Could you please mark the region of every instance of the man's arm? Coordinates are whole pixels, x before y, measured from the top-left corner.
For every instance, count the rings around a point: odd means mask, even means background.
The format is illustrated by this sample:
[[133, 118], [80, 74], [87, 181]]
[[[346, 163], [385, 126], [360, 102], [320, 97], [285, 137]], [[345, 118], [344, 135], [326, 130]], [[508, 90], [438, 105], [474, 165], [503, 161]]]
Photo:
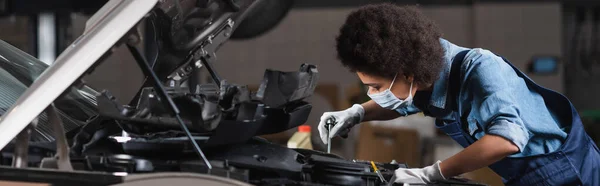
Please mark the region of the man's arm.
[[485, 167], [498, 161], [509, 155], [513, 154], [519, 151], [519, 148], [510, 141], [502, 137], [490, 134], [484, 136], [480, 139], [457, 154], [441, 162], [440, 167], [442, 174], [445, 178], [449, 178], [455, 176], [465, 173], [474, 171], [481, 168]]
[[387, 109], [383, 108], [376, 103], [372, 100], [371, 100], [361, 104], [364, 109], [364, 114], [362, 122], [364, 122], [376, 120], [389, 120], [397, 118], [401, 116], [397, 111]]

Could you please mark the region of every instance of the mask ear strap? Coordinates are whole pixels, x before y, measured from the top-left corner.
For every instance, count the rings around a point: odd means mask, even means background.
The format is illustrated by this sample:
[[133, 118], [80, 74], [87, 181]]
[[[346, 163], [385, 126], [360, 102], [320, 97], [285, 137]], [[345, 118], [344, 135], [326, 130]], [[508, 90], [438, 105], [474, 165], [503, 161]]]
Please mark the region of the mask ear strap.
[[397, 74], [396, 74], [393, 79], [389, 88], [390, 90], [393, 85], [397, 76]]
[[[412, 92], [412, 88], [413, 86], [414, 80], [410, 82], [412, 83], [411, 84], [409, 90], [409, 94], [410, 96]], [[408, 76], [407, 79], [408, 81]]]

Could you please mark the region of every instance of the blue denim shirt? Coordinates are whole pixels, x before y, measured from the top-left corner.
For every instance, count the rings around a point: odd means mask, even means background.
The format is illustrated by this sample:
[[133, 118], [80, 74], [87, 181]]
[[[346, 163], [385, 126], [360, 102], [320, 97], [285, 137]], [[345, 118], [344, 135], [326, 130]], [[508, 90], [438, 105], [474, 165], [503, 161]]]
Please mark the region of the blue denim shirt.
[[[500, 136], [511, 141], [521, 150], [509, 157], [523, 157], [549, 153], [559, 148], [566, 138], [567, 134], [562, 126], [570, 126], [570, 124], [561, 124], [548, 109], [543, 98], [534, 90], [529, 88], [523, 79], [500, 57], [487, 50], [476, 48], [468, 52], [461, 67], [462, 78], [457, 103], [461, 113], [467, 114], [466, 119], [468, 123], [461, 123], [467, 126], [469, 134], [478, 139], [487, 134], [492, 134]], [[432, 116], [443, 120], [447, 123], [455, 120], [451, 108], [447, 108], [448, 84], [450, 70], [452, 61], [457, 53], [468, 48], [460, 47], [443, 39], [439, 39], [445, 51], [444, 67], [438, 80], [434, 83], [427, 109]], [[408, 107], [395, 110], [404, 116], [420, 112], [422, 111], [415, 106], [411, 105]]]

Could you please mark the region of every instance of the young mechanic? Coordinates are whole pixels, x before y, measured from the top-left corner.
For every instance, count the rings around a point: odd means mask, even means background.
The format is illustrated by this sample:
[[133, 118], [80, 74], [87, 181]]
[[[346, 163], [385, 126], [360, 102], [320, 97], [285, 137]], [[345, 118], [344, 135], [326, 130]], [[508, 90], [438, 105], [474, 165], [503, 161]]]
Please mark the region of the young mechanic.
[[333, 117], [337, 122], [330, 132], [332, 137], [346, 133], [358, 123], [374, 120], [387, 120], [420, 112], [436, 118], [436, 126], [465, 148], [460, 153], [425, 168], [397, 169], [395, 183], [428, 183], [442, 180], [487, 166], [501, 176], [506, 185], [600, 185], [600, 157], [598, 148], [585, 132], [577, 112], [568, 99], [560, 94], [537, 85], [523, 73], [501, 57], [485, 49], [472, 49], [461, 47], [441, 38], [440, 32], [433, 22], [425, 17], [414, 7], [403, 7], [391, 4], [380, 4], [361, 7], [349, 15], [336, 40], [338, 56], [344, 66], [356, 73], [364, 85], [368, 86], [368, 96], [372, 99], [362, 105], [356, 104], [343, 111], [323, 113], [318, 129], [323, 142], [327, 143], [326, 121]]

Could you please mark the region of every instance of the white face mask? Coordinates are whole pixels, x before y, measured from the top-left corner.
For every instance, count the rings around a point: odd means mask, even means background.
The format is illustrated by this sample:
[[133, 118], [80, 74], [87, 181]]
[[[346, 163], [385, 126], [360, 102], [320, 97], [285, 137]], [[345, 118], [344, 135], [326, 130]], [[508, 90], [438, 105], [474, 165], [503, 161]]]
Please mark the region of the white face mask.
[[389, 88], [384, 91], [378, 93], [372, 94], [368, 94], [369, 97], [379, 105], [383, 108], [394, 110], [401, 108], [406, 107], [411, 104], [413, 100], [412, 91], [413, 82], [412, 81], [410, 87], [409, 91], [409, 95], [406, 99], [402, 100], [398, 98], [391, 92], [391, 88], [396, 78], [397, 74], [396, 74]]

